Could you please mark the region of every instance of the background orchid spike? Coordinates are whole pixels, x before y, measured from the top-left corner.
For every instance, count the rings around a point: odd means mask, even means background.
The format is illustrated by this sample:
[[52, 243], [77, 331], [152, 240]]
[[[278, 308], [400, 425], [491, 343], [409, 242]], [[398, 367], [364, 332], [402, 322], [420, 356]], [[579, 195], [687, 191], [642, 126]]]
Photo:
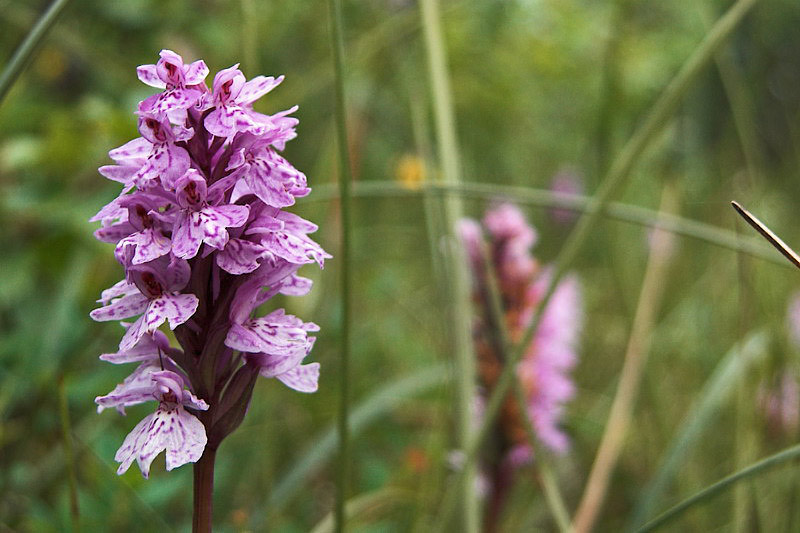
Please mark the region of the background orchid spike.
[[[493, 390], [504, 367], [505, 349], [498, 340], [503, 337], [500, 327], [505, 329], [512, 342], [518, 341], [532, 319], [533, 313], [542, 299], [551, 275], [549, 268], [542, 267], [530, 252], [537, 240], [537, 233], [516, 206], [506, 202], [487, 211], [482, 224], [470, 219], [462, 220], [459, 228], [473, 275], [473, 298], [477, 312], [473, 327], [480, 386], [485, 395], [477, 398], [477, 418], [481, 419], [485, 399]], [[583, 319], [582, 300], [577, 278], [568, 275], [558, 286], [543, 314], [542, 320], [516, 372], [525, 395], [528, 416], [540, 442], [554, 453], [565, 453], [569, 446], [569, 439], [559, 426], [567, 402], [574, 396], [576, 390], [569, 372], [579, 360], [577, 347]], [[533, 459], [533, 450], [528, 442], [522, 415], [512, 397], [505, 401], [490, 447], [483, 456], [483, 479], [487, 499], [486, 524], [495, 524], [512, 483], [514, 470]], [[498, 290], [502, 316], [496, 317], [491, 311], [493, 290]], [[496, 276], [497, 288], [493, 289], [492, 276]], [[499, 318], [506, 323], [502, 326], [496, 323]], [[484, 227], [488, 238], [484, 240]]]
[[[145, 99], [137, 107], [139, 137], [108, 153], [116, 164], [100, 167], [100, 174], [123, 185], [122, 193], [91, 219], [103, 224], [94, 234], [99, 240], [116, 245], [115, 256], [124, 268], [124, 279], [103, 293], [91, 317], [99, 322], [137, 318], [133, 323], [121, 322], [126, 329], [117, 352], [99, 356], [110, 363], [139, 363], [133, 373], [107, 395], [97, 397], [98, 411], [114, 406], [123, 415], [127, 406], [156, 400], [159, 407], [136, 426], [116, 453], [120, 475], [136, 460], [145, 478], [155, 456], [165, 449], [167, 470], [201, 459], [206, 448], [216, 449], [222, 440], [239, 425], [247, 409], [257, 376], [273, 377], [301, 392], [316, 392], [320, 363], [302, 364], [313, 348], [317, 326], [276, 309], [259, 318], [252, 316], [256, 308], [276, 294], [301, 295], [310, 291], [311, 281], [296, 274], [305, 263], [317, 262], [321, 268], [329, 255], [308, 236], [318, 226], [281, 209], [294, 204], [296, 198], [310, 193], [305, 176], [277, 153], [295, 136], [297, 120], [288, 116], [295, 108], [270, 115], [253, 112], [252, 103], [276, 87], [284, 78], [259, 76], [248, 82], [236, 65], [216, 74], [211, 92], [204, 82], [209, 72], [203, 60], [186, 64], [178, 54], [164, 49], [157, 64], [139, 66], [137, 72], [142, 83], [164, 90]], [[181, 347], [173, 347], [160, 328], [167, 323]]]

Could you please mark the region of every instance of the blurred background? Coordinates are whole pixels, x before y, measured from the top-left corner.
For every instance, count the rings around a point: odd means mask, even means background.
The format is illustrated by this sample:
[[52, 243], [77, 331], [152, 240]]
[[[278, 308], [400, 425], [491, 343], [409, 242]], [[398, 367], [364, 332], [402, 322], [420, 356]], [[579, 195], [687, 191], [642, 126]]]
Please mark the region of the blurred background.
[[[333, 79], [327, 7], [324, 2], [87, 0], [70, 4], [0, 108], [0, 531], [67, 531], [71, 528], [69, 464], [73, 463], [84, 531], [185, 531], [191, 522], [191, 467], [165, 473], [163, 455], [156, 459], [150, 481], [135, 468], [118, 478], [113, 455], [125, 436], [153, 405], [131, 408], [127, 417], [95, 412], [94, 397], [108, 392], [131, 370], [99, 362], [97, 355], [116, 350], [120, 327], [88, 319], [101, 290], [122, 278], [111, 246], [94, 240], [88, 219], [120, 189], [96, 173], [110, 150], [137, 136], [134, 106], [153, 91], [137, 80], [135, 66], [155, 62], [162, 47], [177, 51], [188, 61], [203, 58], [213, 73], [238, 62], [246, 76], [286, 74], [284, 83], [255, 106], [267, 114], [299, 104], [299, 137], [286, 147], [285, 157], [306, 174], [314, 191], [293, 210], [321, 226], [316, 238], [334, 257], [321, 272], [311, 265], [300, 271], [317, 283], [309, 296], [277, 302], [290, 312], [322, 326], [311, 358], [323, 364], [319, 393], [303, 396], [270, 379], [258, 384], [246, 422], [221, 446], [217, 461], [215, 518], [219, 531], [308, 531], [331, 511], [333, 503], [340, 310]], [[392, 489], [381, 505], [365, 506], [352, 524], [355, 531], [424, 531], [441, 503], [452, 445], [453, 416], [448, 365], [452, 359], [431, 258], [423, 200], [416, 189], [436, 175], [434, 123], [419, 8], [413, 0], [344, 2], [350, 152], [356, 185], [378, 182], [373, 194], [355, 199], [352, 392], [355, 421], [351, 497]], [[730, 1], [442, 0], [441, 7], [465, 182], [550, 189], [557, 181], [590, 195], [656, 99]], [[798, 441], [797, 356], [788, 308], [800, 277], [781, 262], [749, 257], [713, 243], [678, 236], [668, 263], [632, 425], [595, 528], [618, 532], [642, 507], [644, 494], [654, 494], [644, 519], [729, 473]], [[761, 0], [705, 69], [634, 168], [630, 183], [615, 200], [657, 211], [665, 186], [674, 190], [678, 215], [753, 237], [728, 204], [737, 198], [789, 243], [800, 245], [797, 206], [800, 199], [800, 8], [794, 0]], [[553, 463], [569, 510], [577, 508], [616, 389], [650, 251], [647, 228], [603, 217], [572, 267], [584, 291], [584, 325], [574, 377], [577, 391], [561, 424], [572, 446]], [[773, 470], [687, 513], [679, 523], [690, 530], [790, 531], [800, 527], [800, 474], [790, 465]], [[555, 528], [530, 466], [519, 471], [501, 520], [502, 532]], [[0, 57], [8, 58], [48, 3], [38, 0], [0, 0]], [[554, 260], [573, 223], [540, 207], [521, 206], [540, 236], [534, 254], [544, 265]], [[466, 213], [478, 219], [493, 200], [491, 194], [465, 200]], [[72, 453], [65, 453], [64, 423], [72, 439]], [[750, 356], [733, 350], [744, 340]], [[794, 397], [781, 383], [795, 382]]]

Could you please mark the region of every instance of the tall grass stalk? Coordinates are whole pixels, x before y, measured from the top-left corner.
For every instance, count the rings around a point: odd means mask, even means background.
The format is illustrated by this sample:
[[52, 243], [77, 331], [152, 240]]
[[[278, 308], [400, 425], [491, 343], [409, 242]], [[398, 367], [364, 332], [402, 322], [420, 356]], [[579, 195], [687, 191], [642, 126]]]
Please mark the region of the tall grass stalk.
[[[617, 389], [602, 438], [573, 521], [575, 533], [588, 533], [592, 530], [600, 513], [615, 468], [622, 450], [632, 418], [634, 407], [647, 360], [653, 328], [662, 299], [675, 242], [674, 235], [663, 231], [656, 231], [652, 236], [649, 256]], [[667, 183], [662, 194], [661, 213], [675, 212], [678, 205], [678, 193], [675, 183]]]
[[257, 54], [258, 40], [258, 11], [256, 7], [255, 0], [241, 0], [242, 27], [241, 32], [243, 59], [243, 67], [250, 72], [260, 72], [260, 68], [258, 64]]
[[[747, 184], [751, 186], [762, 178], [762, 169], [764, 165], [764, 155], [757, 136], [756, 121], [751, 97], [741, 72], [732, 57], [732, 50], [723, 47], [715, 55], [715, 62], [720, 78], [732, 115], [736, 132], [740, 142], [742, 153], [747, 169]], [[711, 5], [705, 4], [697, 4], [697, 9], [704, 24], [710, 28], [713, 18]]]
[[15, 51], [0, 75], [0, 105], [10, 89], [28, 63], [30, 58], [70, 0], [54, 0], [47, 10], [43, 13]]
[[[455, 234], [457, 222], [462, 216], [461, 198], [457, 196], [445, 196], [443, 200], [445, 230], [443, 234], [444, 241], [445, 267], [449, 281], [449, 306], [452, 330], [451, 345], [455, 355], [456, 427], [456, 445], [461, 450], [465, 450], [472, 440], [474, 422], [472, 405], [475, 399], [475, 366], [470, 327], [468, 276], [466, 260], [461, 244]], [[420, 6], [425, 45], [428, 61], [439, 163], [441, 170], [440, 181], [453, 186], [461, 181], [460, 161], [456, 135], [456, 129], [447, 64], [446, 52], [437, 0], [420, 0]], [[475, 486], [475, 463], [464, 465], [459, 485], [461, 522], [458, 529], [467, 533], [477, 532], [479, 528], [479, 508]]]
[[344, 60], [343, 29], [340, 0], [328, 0], [331, 28], [331, 45], [333, 54], [335, 86], [335, 114], [337, 129], [337, 140], [339, 151], [339, 185], [341, 216], [341, 249], [338, 257], [341, 262], [341, 298], [342, 316], [340, 374], [340, 398], [338, 418], [339, 446], [337, 489], [335, 508], [335, 530], [340, 533], [345, 530], [345, 504], [347, 495], [350, 460], [349, 443], [349, 373], [351, 346], [351, 252], [352, 217], [351, 210], [351, 175], [346, 117], [346, 108], [344, 76]]

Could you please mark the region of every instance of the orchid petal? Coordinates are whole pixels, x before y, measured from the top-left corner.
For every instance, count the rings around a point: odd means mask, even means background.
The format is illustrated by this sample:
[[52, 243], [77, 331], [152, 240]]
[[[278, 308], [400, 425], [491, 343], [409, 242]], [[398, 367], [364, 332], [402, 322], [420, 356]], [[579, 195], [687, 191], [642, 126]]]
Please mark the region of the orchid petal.
[[307, 365], [301, 365], [280, 375], [274, 376], [279, 380], [289, 387], [300, 392], [311, 393], [318, 391], [318, 382], [320, 370], [320, 364], [315, 362]]
[[147, 298], [141, 294], [129, 294], [111, 302], [103, 307], [93, 310], [90, 314], [91, 318], [97, 321], [104, 321], [119, 320], [135, 316], [143, 312], [148, 304]]

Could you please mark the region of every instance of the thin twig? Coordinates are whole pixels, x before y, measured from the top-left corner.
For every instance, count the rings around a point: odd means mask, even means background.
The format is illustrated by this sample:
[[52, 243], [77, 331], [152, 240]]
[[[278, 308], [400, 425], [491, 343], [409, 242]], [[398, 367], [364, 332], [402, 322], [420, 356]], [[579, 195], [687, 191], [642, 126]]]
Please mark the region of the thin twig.
[[59, 400], [60, 414], [64, 447], [65, 462], [67, 467], [67, 474], [69, 486], [70, 502], [70, 513], [72, 524], [72, 529], [74, 533], [80, 533], [80, 516], [78, 492], [72, 431], [69, 414], [68, 400], [63, 376], [58, 381]]

